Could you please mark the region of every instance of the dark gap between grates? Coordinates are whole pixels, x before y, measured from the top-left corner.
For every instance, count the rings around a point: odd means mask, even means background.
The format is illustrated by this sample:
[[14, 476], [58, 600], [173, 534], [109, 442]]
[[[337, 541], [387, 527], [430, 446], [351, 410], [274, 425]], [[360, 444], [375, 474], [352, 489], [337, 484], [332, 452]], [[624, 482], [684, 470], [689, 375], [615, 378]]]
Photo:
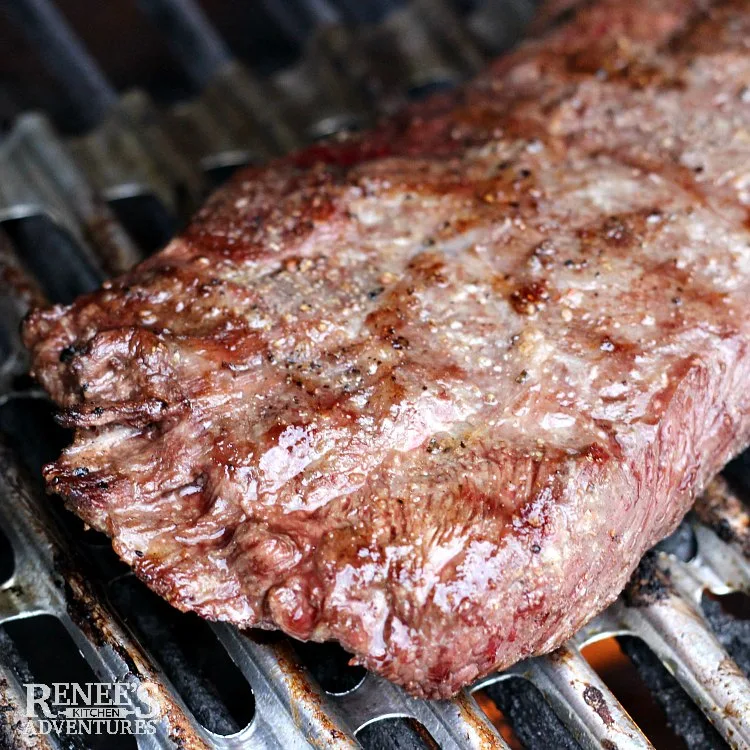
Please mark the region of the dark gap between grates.
[[739, 592], [720, 597], [705, 591], [701, 601], [701, 608], [708, 621], [711, 628], [721, 644], [744, 673], [750, 679], [750, 596]]
[[507, 51], [519, 42], [534, 13], [535, 7], [541, 4], [538, 0], [485, 0], [485, 2], [473, 3], [468, 19], [468, 25], [476, 39], [487, 55], [493, 58]]
[[[658, 658], [641, 639], [633, 636], [622, 636], [615, 639], [619, 646], [634, 668], [640, 683], [633, 691], [632, 695], [618, 694], [619, 686], [607, 683], [642, 729], [657, 747], [694, 750], [724, 750], [727, 745], [705, 716], [685, 692], [674, 676], [670, 674]], [[654, 704], [660, 708], [660, 719], [667, 722], [656, 729], [646, 726], [645, 710], [651, 710]], [[665, 728], [669, 730], [669, 734], [663, 733]]]
[[[55, 683], [77, 683], [83, 687], [88, 683], [96, 683], [101, 681], [84, 659], [71, 637], [59, 620], [51, 615], [37, 615], [14, 620], [3, 623], [0, 641], [0, 656], [5, 664], [10, 666], [20, 684], [32, 682], [51, 686]], [[88, 735], [58, 735], [64, 748], [72, 750], [133, 750], [137, 747], [135, 738], [124, 733], [98, 734], [92, 733]], [[59, 710], [50, 705], [57, 718], [63, 718]]]
[[48, 399], [20, 395], [11, 398], [0, 406], [0, 430], [11, 438], [11, 443], [33, 479], [41, 484], [41, 472], [43, 465], [57, 458], [62, 450], [71, 440], [71, 433], [58, 425], [53, 419], [54, 407]]
[[443, 93], [447, 92], [455, 88], [456, 84], [455, 80], [447, 78], [448, 79], [435, 79], [412, 87], [407, 91], [408, 98], [414, 101], [419, 101], [425, 99], [434, 94]]
[[[654, 655], [646, 649], [643, 658], [655, 675], [648, 671], [649, 680], [644, 679], [641, 672], [625, 652], [620, 639], [613, 637], [597, 641], [581, 649], [584, 657], [631, 716], [641, 730], [657, 748], [663, 747], [678, 750], [684, 750], [688, 745], [670, 728], [668, 715], [652, 692], [651, 687], [660, 685], [661, 674], [658, 668], [664, 669]], [[638, 639], [632, 650], [643, 643]], [[682, 693], [682, 697], [689, 702], [688, 696]], [[678, 684], [677, 690], [682, 691]], [[635, 653], [640, 656], [640, 650]]]
[[6, 305], [0, 302], [0, 314], [4, 319], [0, 325], [0, 363], [6, 363], [16, 351], [16, 338], [18, 319], [7, 321], [14, 316], [10, 311], [6, 311]]
[[247, 165], [247, 163], [234, 164], [225, 164], [211, 167], [205, 171], [205, 176], [210, 190], [214, 190], [221, 186], [231, 178], [233, 174]]
[[15, 560], [13, 550], [10, 541], [3, 530], [0, 528], [0, 584], [7, 582], [13, 576], [15, 569]]
[[478, 0], [452, 0], [451, 5], [462, 15], [464, 15], [475, 8], [478, 4]]
[[562, 723], [540, 691], [526, 679], [519, 677], [511, 677], [493, 684], [478, 692], [492, 701], [510, 725], [517, 739], [518, 745], [526, 750], [581, 750], [580, 746]]
[[255, 702], [252, 690], [207, 623], [195, 615], [180, 613], [150, 591], [132, 575], [126, 575], [112, 582], [109, 587], [110, 602], [139, 641], [150, 651], [198, 722], [209, 731], [224, 736], [234, 734], [251, 723], [255, 710]]
[[9, 390], [20, 392], [30, 390], [38, 387], [37, 382], [27, 373], [20, 373], [12, 378]]
[[750, 449], [744, 452], [734, 459], [726, 466], [722, 472], [729, 482], [732, 487], [739, 493], [741, 499], [747, 504], [750, 497]]
[[144, 254], [149, 255], [159, 250], [166, 245], [175, 233], [177, 228], [177, 221], [160, 201], [153, 195], [143, 194], [111, 200], [109, 203], [118, 219]]
[[[710, 591], [704, 591], [704, 598], [720, 604], [722, 612], [733, 619], [740, 620], [750, 620], [750, 595], [740, 591], [735, 591], [726, 594], [718, 595]], [[748, 634], [748, 649], [750, 649], [750, 634]]]
[[[11, 445], [29, 473], [30, 478], [40, 493], [45, 493], [41, 472], [44, 464], [57, 458], [64, 447], [70, 443], [71, 435], [69, 431], [60, 427], [53, 418], [55, 407], [48, 399], [17, 395], [0, 406], [0, 431], [11, 439]], [[69, 540], [76, 544], [84, 544], [95, 560], [97, 574], [112, 577], [121, 574], [128, 569], [117, 558], [111, 548], [111, 542], [104, 534], [86, 527], [82, 520], [64, 508], [62, 500], [58, 497], [52, 496], [47, 499], [47, 507]]]
[[399, 3], [389, 2], [384, 2], [381, 0], [363, 3], [361, 0], [337, 0], [336, 4], [343, 16], [345, 21], [353, 25], [372, 25], [377, 23], [395, 7]]
[[669, 554], [684, 562], [688, 562], [694, 558], [697, 553], [697, 542], [694, 531], [691, 526], [687, 521], [683, 521], [677, 529], [670, 535], [657, 544], [654, 548], [657, 551]]
[[18, 251], [19, 259], [24, 266], [39, 283], [45, 294], [52, 302], [68, 304], [81, 294], [91, 291], [98, 287], [103, 280], [103, 276], [87, 259], [72, 236], [46, 216], [37, 215], [3, 222], [3, 226]]
[[263, 75], [290, 64], [298, 53], [297, 45], [287, 37], [264, 9], [264, 1], [243, 3], [231, 2], [214, 2], [202, 3], [203, 8], [222, 38], [229, 46], [234, 54]]
[[361, 684], [366, 674], [366, 670], [359, 666], [351, 666], [347, 663], [352, 657], [336, 643], [319, 643], [292, 641], [293, 646], [299, 657], [323, 689], [331, 695], [343, 695], [353, 690]]
[[230, 59], [230, 54], [223, 41], [214, 31], [198, 4], [165, 0], [139, 0], [139, 8], [144, 11], [165, 40], [175, 60], [179, 62], [179, 67], [197, 94], [205, 88]]
[[357, 740], [367, 750], [439, 750], [439, 746], [421, 723], [414, 719], [406, 717], [380, 719], [363, 727], [356, 735]]
[[314, 127], [312, 132], [309, 135], [311, 139], [311, 143], [324, 143], [334, 138], [338, 135], [356, 134], [362, 131], [362, 123], [354, 117], [347, 117], [343, 117], [334, 119], [322, 128]]

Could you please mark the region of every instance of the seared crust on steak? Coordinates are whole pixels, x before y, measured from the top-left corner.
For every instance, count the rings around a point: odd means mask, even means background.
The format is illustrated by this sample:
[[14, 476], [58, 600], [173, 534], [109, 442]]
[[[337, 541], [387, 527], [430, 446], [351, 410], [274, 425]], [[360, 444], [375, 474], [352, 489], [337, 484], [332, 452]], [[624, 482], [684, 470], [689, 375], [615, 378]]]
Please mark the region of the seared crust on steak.
[[34, 312], [23, 329], [36, 376], [62, 408], [62, 420], [76, 429], [75, 443], [45, 470], [47, 481], [86, 522], [112, 536], [116, 551], [148, 585], [179, 608], [246, 626], [281, 629], [300, 639], [337, 639], [363, 664], [422, 696], [448, 696], [481, 674], [557, 646], [617, 595], [644, 551], [673, 529], [705, 482], [750, 439], [750, 232], [750, 12], [747, 3], [694, 0], [605, 1], [586, 5], [571, 23], [525, 45], [455, 95], [434, 99], [367, 135], [309, 149], [264, 168], [244, 171], [210, 200], [184, 233], [155, 257], [72, 305]]

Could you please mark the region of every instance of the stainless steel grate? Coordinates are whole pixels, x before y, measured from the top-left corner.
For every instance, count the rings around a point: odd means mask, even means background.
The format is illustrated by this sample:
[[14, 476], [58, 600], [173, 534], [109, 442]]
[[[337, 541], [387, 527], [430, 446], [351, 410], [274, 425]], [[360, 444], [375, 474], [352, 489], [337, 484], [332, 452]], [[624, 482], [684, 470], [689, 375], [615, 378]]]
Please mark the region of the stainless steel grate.
[[[33, 451], [40, 435], [0, 446], [0, 525], [13, 553], [13, 573], [0, 587], [0, 624], [42, 614], [56, 616], [100, 681], [150, 682], [154, 684], [161, 711], [157, 734], [137, 737], [138, 748], [357, 748], [364, 728], [387, 718], [408, 717], [417, 721], [440, 748], [507, 748], [471, 694], [518, 676], [536, 686], [574, 742], [583, 748], [649, 749], [650, 743], [580, 653], [588, 643], [614, 635], [638, 636], [658, 658], [731, 747], [750, 748], [750, 683], [715, 636], [701, 607], [702, 593], [750, 592], [750, 515], [722, 481], [715, 482], [700, 509], [682, 528], [695, 537], [696, 552], [688, 562], [667, 551], [656, 552], [635, 578], [629, 592], [558, 651], [481, 680], [453, 701], [422, 702], [370, 673], [343, 689], [323, 689], [288, 640], [243, 634], [225, 624], [208, 626], [254, 693], [255, 713], [249, 725], [225, 737], [202, 727], [156, 655], [125, 626], [107, 596], [107, 586], [124, 572], [98, 564], [54, 513], [33, 478], [20, 467], [17, 451]], [[481, 3], [466, 25], [443, 0], [416, 0], [386, 13], [384, 21], [355, 30], [341, 21], [359, 20], [357, 3], [298, 2], [312, 31], [301, 60], [269, 81], [260, 81], [234, 59], [191, 0], [144, 0], [143, 4], [166, 24], [172, 45], [190, 75], [202, 84], [201, 97], [163, 112], [141, 90], [110, 98], [96, 130], [64, 143], [43, 114], [23, 115], [0, 145], [0, 223], [41, 216], [73, 240], [65, 255], [28, 260], [22, 236], [0, 230], [0, 313], [0, 410], [16, 406], [22, 420], [28, 404], [44, 398], [23, 378], [27, 365], [17, 334], [19, 320], [33, 302], [82, 290], [136, 262], [144, 253], [116, 217], [109, 201], [141, 195], [152, 196], [172, 216], [181, 217], [204, 195], [210, 171], [265, 158], [323, 135], [359, 124], [398, 105], [417, 89], [451, 84], [478, 67], [484, 53], [469, 29], [481, 25], [485, 48], [507, 44], [508, 25], [495, 32], [480, 19], [513, 10], [513, 24], [528, 14], [527, 3]], [[0, 746], [64, 748], [65, 742], [54, 736], [30, 738], [23, 693], [24, 665], [0, 639]], [[73, 64], [83, 53], [58, 16], [56, 34], [66, 39]], [[34, 24], [49, 17], [47, 2], [28, 0]], [[390, 43], [399, 56], [396, 72], [376, 56]], [[284, 3], [268, 1], [272, 11], [288, 10]], [[61, 286], [60, 277], [69, 274], [74, 286]]]

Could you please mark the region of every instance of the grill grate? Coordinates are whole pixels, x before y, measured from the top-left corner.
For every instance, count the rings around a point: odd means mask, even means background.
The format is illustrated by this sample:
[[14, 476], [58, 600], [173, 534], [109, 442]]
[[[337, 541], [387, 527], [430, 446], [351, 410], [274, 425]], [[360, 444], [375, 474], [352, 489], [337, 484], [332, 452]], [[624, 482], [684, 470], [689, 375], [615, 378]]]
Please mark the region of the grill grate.
[[[24, 311], [45, 297], [60, 302], [134, 263], [145, 254], [133, 237], [159, 236], [193, 209], [215, 177], [240, 164], [265, 159], [323, 135], [361, 125], [423, 92], [453, 83], [477, 69], [484, 55], [507, 45], [530, 13], [530, 0], [484, 0], [460, 23], [454, 7], [443, 0], [373, 3], [367, 12], [356, 3], [301, 2], [290, 21], [287, 2], [265, 0], [270, 14], [294, 37], [306, 36], [299, 60], [262, 81], [233, 57], [192, 0], [142, 0], [143, 9], [155, 17], [190, 80], [203, 91], [196, 99], [162, 110], [142, 91], [130, 91], [118, 98], [47, 0], [16, 2], [16, 21], [52, 42], [77, 95], [94, 85], [97, 104], [86, 113], [95, 128], [64, 143], [43, 114], [24, 114], [0, 145], [0, 306], [0, 426], [11, 438], [0, 444], [0, 526], [12, 554], [12, 572], [0, 588], [0, 624], [42, 615], [55, 617], [100, 681], [152, 682], [162, 711], [156, 734], [137, 737], [138, 749], [183, 748], [397, 747], [508, 748], [471, 695], [482, 689], [507, 711], [527, 747], [638, 749], [652, 746], [580, 652], [589, 643], [612, 636], [631, 636], [624, 646], [674, 723], [691, 712], [690, 728], [682, 732], [689, 747], [750, 747], [750, 683], [735, 662], [749, 668], [750, 629], [721, 613], [703, 593], [750, 592], [750, 515], [721, 479], [669, 543], [646, 557], [626, 594], [560, 650], [483, 679], [452, 701], [420, 702], [379, 677], [344, 667], [341, 654], [329, 647], [295, 646], [284, 637], [242, 633], [227, 625], [201, 623], [174, 612], [165, 617], [102, 541], [44, 498], [37, 480], [39, 464], [55, 453], [58, 440], [46, 400], [25, 377], [27, 362], [16, 333]], [[29, 747], [22, 683], [30, 681], [29, 667], [5, 628], [0, 627], [0, 746]], [[230, 699], [211, 688], [212, 680], [235, 679], [248, 704], [233, 712]], [[210, 665], [178, 646], [192, 639], [218, 655]], [[40, 747], [67, 748], [68, 740], [51, 735], [35, 740]], [[131, 212], [117, 203], [146, 196], [152, 201]]]

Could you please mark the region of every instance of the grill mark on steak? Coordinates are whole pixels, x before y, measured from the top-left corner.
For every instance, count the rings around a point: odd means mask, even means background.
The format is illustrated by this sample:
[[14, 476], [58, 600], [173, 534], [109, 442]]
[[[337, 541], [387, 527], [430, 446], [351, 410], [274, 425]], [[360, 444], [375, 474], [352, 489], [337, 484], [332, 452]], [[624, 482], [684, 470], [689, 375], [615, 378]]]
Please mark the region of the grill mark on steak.
[[[90, 524], [112, 536], [115, 549], [153, 589], [177, 606], [209, 618], [283, 630], [299, 638], [337, 639], [363, 664], [421, 696], [448, 696], [479, 675], [558, 645], [617, 595], [644, 551], [674, 527], [708, 479], [750, 439], [750, 321], [745, 307], [750, 284], [750, 102], [741, 90], [750, 80], [744, 5], [686, 0], [599, 1], [583, 7], [573, 21], [518, 49], [461, 91], [420, 104], [368, 134], [317, 146], [265, 167], [245, 170], [209, 201], [186, 231], [161, 253], [72, 305], [34, 312], [23, 329], [36, 375], [63, 409], [61, 419], [76, 429], [75, 443], [44, 471], [50, 487]], [[706, 23], [716, 33], [711, 43], [702, 41]]]

